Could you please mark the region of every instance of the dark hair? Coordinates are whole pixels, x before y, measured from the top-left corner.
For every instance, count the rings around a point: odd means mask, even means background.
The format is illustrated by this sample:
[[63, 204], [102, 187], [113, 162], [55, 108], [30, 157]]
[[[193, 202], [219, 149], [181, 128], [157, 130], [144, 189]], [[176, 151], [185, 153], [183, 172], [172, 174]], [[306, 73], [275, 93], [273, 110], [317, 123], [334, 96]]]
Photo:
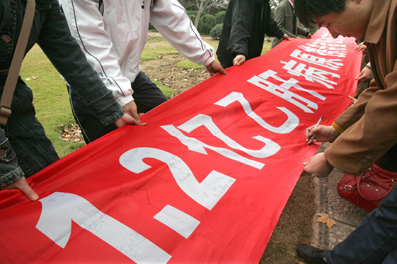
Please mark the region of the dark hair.
[[314, 18], [318, 18], [327, 15], [331, 13], [339, 13], [345, 10], [345, 0], [294, 0], [295, 11], [297, 16], [300, 22], [307, 27], [309, 27], [313, 24], [315, 24], [313, 20]]

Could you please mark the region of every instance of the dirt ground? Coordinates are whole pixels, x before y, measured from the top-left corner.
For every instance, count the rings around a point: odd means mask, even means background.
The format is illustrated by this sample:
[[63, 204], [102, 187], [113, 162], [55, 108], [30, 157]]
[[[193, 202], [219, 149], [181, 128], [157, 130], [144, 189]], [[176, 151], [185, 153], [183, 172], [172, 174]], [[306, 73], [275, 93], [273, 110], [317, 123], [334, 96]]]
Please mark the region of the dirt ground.
[[141, 70], [147, 74], [150, 78], [155, 80], [167, 86], [175, 91], [174, 97], [175, 96], [201, 82], [210, 77], [210, 74], [204, 69], [200, 69], [196, 70], [192, 69], [184, 69], [174, 65], [186, 59], [180, 54], [172, 54], [170, 55], [161, 55], [158, 59], [154, 60], [142, 61], [141, 64]]
[[[284, 210], [269, 242], [260, 262], [261, 264], [265, 264], [303, 263], [296, 253], [296, 246], [301, 243], [310, 243], [312, 232], [312, 220], [315, 210], [313, 188], [312, 181], [309, 176], [303, 175], [298, 182]], [[166, 55], [160, 56], [157, 60], [143, 61], [140, 68], [152, 79], [154, 79], [174, 90], [176, 95], [184, 91], [210, 77], [209, 73], [205, 70], [181, 69], [175, 65], [184, 59], [183, 55], [178, 54], [174, 55]]]

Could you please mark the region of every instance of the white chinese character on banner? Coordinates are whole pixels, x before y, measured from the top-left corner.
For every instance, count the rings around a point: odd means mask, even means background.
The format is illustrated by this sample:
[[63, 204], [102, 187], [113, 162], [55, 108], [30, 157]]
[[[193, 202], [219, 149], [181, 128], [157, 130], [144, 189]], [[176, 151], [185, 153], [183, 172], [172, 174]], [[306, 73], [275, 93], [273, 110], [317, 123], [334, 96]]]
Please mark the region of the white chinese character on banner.
[[317, 82], [321, 84], [330, 89], [334, 89], [336, 87], [332, 86], [338, 84], [325, 76], [330, 75], [331, 78], [340, 78], [340, 75], [330, 72], [319, 69], [313, 67], [309, 67], [305, 64], [302, 63], [296, 64], [299, 63], [293, 60], [288, 61], [290, 62], [286, 62], [282, 61], [280, 62], [286, 65], [282, 67], [288, 71], [288, 73], [292, 74], [296, 76], [300, 76], [304, 77], [307, 81], [313, 82]]
[[346, 57], [347, 53], [347, 48], [345, 44], [340, 44], [330, 41], [317, 40], [309, 42], [307, 44], [297, 46], [301, 49], [307, 52], [318, 54], [324, 56]]
[[342, 67], [344, 66], [341, 59], [333, 59], [318, 57], [307, 53], [303, 53], [299, 50], [295, 49], [290, 55], [292, 57], [300, 60], [305, 62], [321, 66], [328, 68], [332, 70], [338, 70]]
[[[304, 111], [308, 113], [313, 113], [312, 109], [318, 110], [318, 105], [308, 99], [289, 90], [292, 87], [298, 90], [306, 92], [315, 97], [321, 100], [325, 100], [326, 98], [320, 94], [314, 91], [310, 90], [304, 88], [299, 85], [297, 80], [292, 78], [285, 80], [280, 77], [276, 75], [278, 73], [271, 70], [265, 72], [248, 80], [251, 83], [278, 96], [283, 99], [291, 103], [300, 108]], [[270, 76], [277, 81], [283, 83], [279, 86], [272, 83], [267, 80]], [[300, 103], [303, 102], [304, 104]]]

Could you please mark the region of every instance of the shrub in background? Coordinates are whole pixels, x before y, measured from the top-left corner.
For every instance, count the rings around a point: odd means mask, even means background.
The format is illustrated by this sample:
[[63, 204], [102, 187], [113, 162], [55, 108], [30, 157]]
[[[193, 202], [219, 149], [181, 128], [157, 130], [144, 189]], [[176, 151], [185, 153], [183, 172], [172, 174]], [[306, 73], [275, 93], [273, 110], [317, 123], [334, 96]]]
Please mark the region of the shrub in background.
[[216, 24], [219, 25], [217, 24], [222, 24], [224, 21], [224, 19], [226, 11], [222, 11], [218, 12], [215, 16]]
[[199, 24], [199, 31], [202, 35], [203, 34], [209, 35], [212, 28], [216, 25], [215, 18], [214, 16], [210, 15], [207, 14], [207, 15], [202, 16], [201, 20], [200, 18], [201, 25]]
[[223, 22], [222, 24], [218, 24], [213, 27], [210, 32], [210, 34], [211, 38], [216, 40], [220, 38], [221, 33], [223, 26]]

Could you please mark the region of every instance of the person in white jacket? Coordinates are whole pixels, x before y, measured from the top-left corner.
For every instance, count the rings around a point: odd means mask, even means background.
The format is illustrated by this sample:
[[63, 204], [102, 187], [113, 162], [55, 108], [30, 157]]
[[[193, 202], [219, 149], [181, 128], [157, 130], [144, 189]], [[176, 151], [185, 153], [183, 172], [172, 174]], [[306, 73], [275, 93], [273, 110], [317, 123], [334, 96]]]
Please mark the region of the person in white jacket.
[[[149, 29], [149, 22], [184, 56], [195, 63], [204, 65], [210, 73], [226, 73], [219, 62], [215, 60], [214, 48], [202, 40], [197, 30], [193, 25], [183, 6], [175, 0], [60, 0], [61, 5], [72, 34], [76, 39], [88, 60], [107, 87], [113, 94], [116, 100], [124, 109], [129, 114], [141, 125], [139, 113], [144, 113], [159, 105], [167, 100], [159, 88], [140, 69], [140, 60], [142, 52], [146, 43]], [[86, 144], [115, 129], [115, 126], [103, 126], [91, 112], [82, 104], [81, 100], [74, 92], [74, 88], [68, 86], [74, 116], [81, 128]]]

